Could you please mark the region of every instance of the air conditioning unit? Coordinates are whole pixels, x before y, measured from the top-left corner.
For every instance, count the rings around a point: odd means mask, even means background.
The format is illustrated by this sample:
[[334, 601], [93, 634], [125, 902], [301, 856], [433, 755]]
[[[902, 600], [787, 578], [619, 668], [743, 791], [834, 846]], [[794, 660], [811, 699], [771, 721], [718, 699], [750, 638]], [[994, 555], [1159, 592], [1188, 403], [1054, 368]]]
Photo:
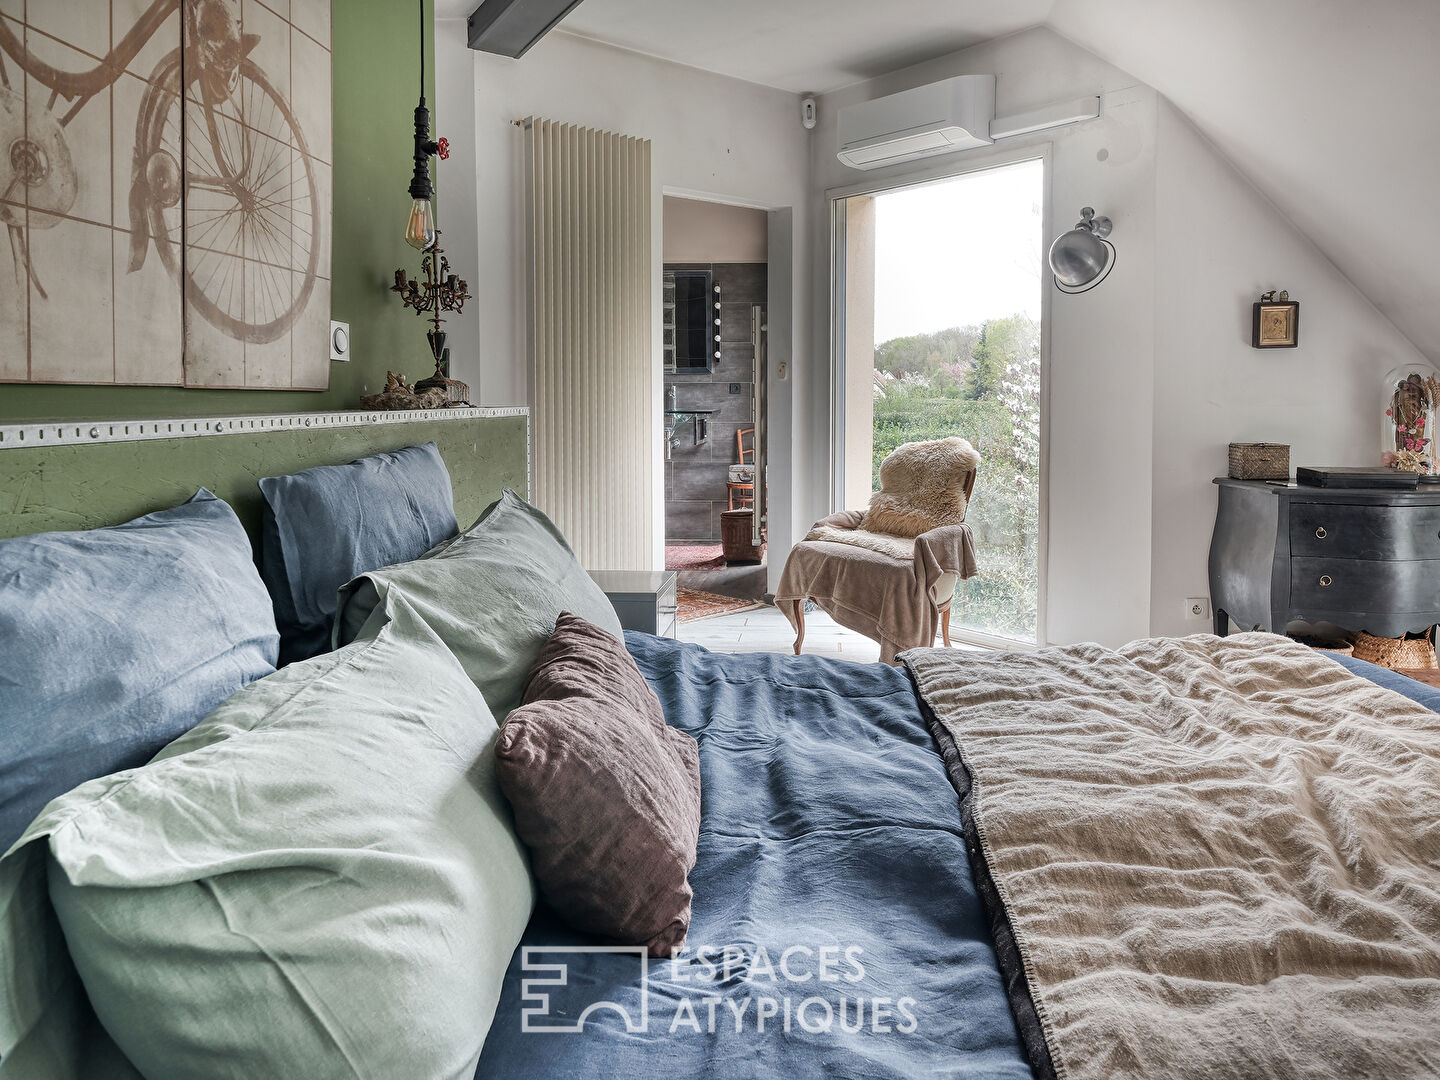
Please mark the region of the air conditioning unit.
[[885, 97], [841, 108], [838, 115], [839, 161], [853, 168], [867, 170], [916, 159], [990, 144], [989, 126], [994, 114], [995, 77], [991, 75], [964, 75]]

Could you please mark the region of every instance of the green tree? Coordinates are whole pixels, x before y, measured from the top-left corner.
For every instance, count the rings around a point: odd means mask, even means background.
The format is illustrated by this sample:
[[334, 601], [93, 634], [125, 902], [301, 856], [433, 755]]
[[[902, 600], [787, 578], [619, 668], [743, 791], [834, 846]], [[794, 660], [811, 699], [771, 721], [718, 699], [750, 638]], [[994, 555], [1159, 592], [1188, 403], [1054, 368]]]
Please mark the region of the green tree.
[[1022, 313], [1006, 318], [987, 322], [973, 353], [973, 361], [966, 384], [965, 395], [973, 400], [981, 400], [998, 390], [1008, 368], [1012, 365], [1028, 359], [1038, 345], [1039, 337], [1039, 324]]
[[885, 456], [902, 444], [959, 435], [971, 441], [983, 458], [967, 520], [974, 533], [981, 573], [957, 589], [955, 615], [958, 624], [1034, 640], [1038, 609], [1037, 529], [1039, 502], [1039, 326], [1022, 314], [975, 327], [958, 327], [932, 334], [896, 339], [876, 346], [876, 366], [896, 376], [874, 399], [873, 482], [878, 489], [878, 466]]
[[911, 335], [893, 339], [877, 345], [875, 353], [875, 367], [898, 378], [910, 374], [930, 380], [958, 365], [968, 368], [975, 345], [980, 340], [981, 328], [977, 326], [951, 328], [928, 334]]

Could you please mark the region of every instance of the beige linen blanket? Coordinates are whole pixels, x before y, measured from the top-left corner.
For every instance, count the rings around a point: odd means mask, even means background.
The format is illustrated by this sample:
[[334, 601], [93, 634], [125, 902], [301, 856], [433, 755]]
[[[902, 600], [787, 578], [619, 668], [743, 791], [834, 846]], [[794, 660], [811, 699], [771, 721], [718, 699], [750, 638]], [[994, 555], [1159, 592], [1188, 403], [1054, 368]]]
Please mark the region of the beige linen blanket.
[[1261, 634], [1140, 641], [1115, 652], [1089, 644], [1014, 655], [918, 649], [902, 657], [969, 770], [975, 831], [1010, 921], [1057, 1075], [1070, 1080], [1268, 1078], [1339, 1080], [1440, 1077], [1440, 717], [1287, 639]]
[[775, 603], [798, 631], [798, 609], [806, 598], [812, 599], [839, 623], [881, 643], [883, 662], [892, 662], [899, 651], [935, 642], [940, 612], [949, 606], [956, 581], [974, 576], [977, 571], [971, 528], [964, 523], [933, 529], [912, 540], [859, 530], [863, 511], [844, 511], [818, 521], [804, 541], [791, 549], [776, 590]]

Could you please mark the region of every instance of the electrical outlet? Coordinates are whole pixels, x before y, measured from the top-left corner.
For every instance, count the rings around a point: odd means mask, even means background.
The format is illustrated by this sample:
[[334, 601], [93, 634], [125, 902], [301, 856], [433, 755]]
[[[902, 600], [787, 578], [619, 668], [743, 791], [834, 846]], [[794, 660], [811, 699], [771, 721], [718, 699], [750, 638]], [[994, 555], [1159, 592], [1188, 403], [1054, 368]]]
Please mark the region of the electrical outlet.
[[1186, 617], [1200, 619], [1207, 619], [1211, 617], [1210, 603], [1208, 597], [1198, 597], [1185, 599], [1185, 609]]

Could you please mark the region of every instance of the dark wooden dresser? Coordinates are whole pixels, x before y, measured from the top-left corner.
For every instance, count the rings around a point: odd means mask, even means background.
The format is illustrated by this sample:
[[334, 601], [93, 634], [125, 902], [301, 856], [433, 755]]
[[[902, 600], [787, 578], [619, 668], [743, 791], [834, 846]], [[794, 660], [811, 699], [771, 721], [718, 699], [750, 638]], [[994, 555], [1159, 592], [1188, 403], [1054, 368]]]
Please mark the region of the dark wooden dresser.
[[1218, 478], [1219, 505], [1209, 558], [1209, 579], [1216, 634], [1226, 634], [1231, 619], [1241, 630], [1265, 629], [1283, 633], [1288, 622], [1332, 623], [1344, 629], [1388, 637], [1422, 631], [1440, 622], [1440, 485], [1413, 490], [1333, 489]]

